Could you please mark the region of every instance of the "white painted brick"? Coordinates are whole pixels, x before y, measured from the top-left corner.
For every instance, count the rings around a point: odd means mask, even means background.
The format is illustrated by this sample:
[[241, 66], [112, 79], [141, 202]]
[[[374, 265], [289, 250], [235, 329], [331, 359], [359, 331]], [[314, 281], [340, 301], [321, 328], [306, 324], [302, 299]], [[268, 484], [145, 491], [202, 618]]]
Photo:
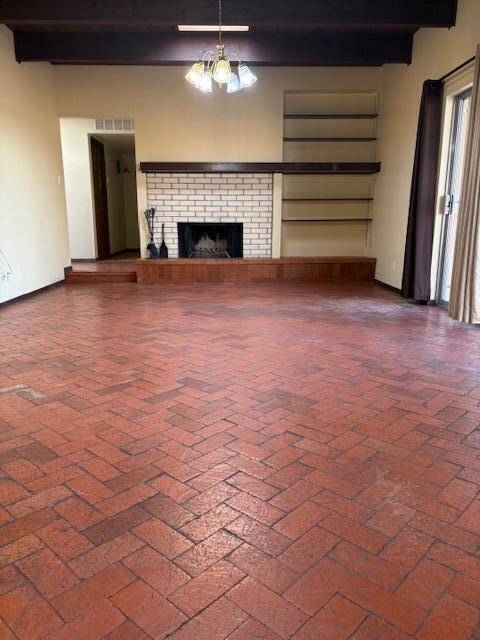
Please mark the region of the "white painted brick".
[[272, 176], [268, 174], [222, 174], [172, 173], [170, 174], [148, 174], [147, 179], [147, 190], [148, 206], [154, 206], [157, 210], [155, 240], [160, 243], [161, 235], [161, 222], [165, 223], [165, 237], [172, 257], [178, 256], [178, 238], [177, 221], [204, 222], [212, 222], [233, 221], [243, 223], [244, 237], [244, 257], [271, 257], [272, 193]]

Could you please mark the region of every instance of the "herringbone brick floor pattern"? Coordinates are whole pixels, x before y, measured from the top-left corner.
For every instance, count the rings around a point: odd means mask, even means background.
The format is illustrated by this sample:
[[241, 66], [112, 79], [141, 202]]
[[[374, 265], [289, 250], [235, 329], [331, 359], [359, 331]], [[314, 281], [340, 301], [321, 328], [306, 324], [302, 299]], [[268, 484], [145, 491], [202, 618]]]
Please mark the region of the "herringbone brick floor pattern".
[[479, 638], [480, 578], [480, 346], [478, 329], [457, 325], [440, 309], [406, 304], [397, 295], [371, 286], [149, 286], [104, 284], [61, 287], [1, 309], [0, 322], [0, 638], [27, 640], [140, 640], [168, 638], [175, 640], [382, 640]]

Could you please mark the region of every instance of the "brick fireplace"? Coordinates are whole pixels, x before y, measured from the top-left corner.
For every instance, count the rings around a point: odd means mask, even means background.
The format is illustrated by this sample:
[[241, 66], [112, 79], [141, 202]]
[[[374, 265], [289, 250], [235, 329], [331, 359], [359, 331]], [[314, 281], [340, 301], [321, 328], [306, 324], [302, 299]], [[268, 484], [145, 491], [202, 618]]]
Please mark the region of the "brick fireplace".
[[157, 245], [161, 243], [161, 224], [165, 223], [165, 241], [169, 250], [169, 258], [180, 258], [179, 243], [179, 229], [183, 223], [208, 223], [208, 226], [223, 223], [229, 224], [236, 223], [242, 225], [242, 252], [244, 258], [272, 258], [273, 175], [265, 173], [147, 173], [147, 196], [148, 206], [156, 209], [155, 222], [156, 226], [155, 241]]

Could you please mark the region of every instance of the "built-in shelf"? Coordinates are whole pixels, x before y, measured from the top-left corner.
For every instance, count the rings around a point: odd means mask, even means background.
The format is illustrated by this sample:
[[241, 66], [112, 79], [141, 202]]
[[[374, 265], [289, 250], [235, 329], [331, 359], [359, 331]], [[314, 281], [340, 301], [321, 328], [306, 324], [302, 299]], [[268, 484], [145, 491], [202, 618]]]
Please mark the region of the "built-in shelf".
[[372, 202], [374, 198], [356, 198], [342, 197], [332, 198], [334, 197], [326, 198], [310, 198], [283, 198], [283, 202], [294, 203], [309, 203], [330, 202], [334, 203], [345, 202]]
[[283, 140], [285, 142], [372, 142], [377, 140], [377, 137], [284, 137]]
[[[282, 248], [291, 252], [302, 250], [305, 245], [317, 253], [330, 252], [334, 246], [349, 252], [353, 246], [356, 251], [362, 252], [371, 241], [373, 218], [373, 174], [380, 172], [380, 163], [372, 162], [377, 144], [377, 108], [378, 97], [376, 93], [286, 92], [284, 106], [283, 157], [296, 162], [337, 159], [356, 167], [363, 165], [364, 170], [345, 172], [352, 174], [336, 177], [332, 171], [331, 176], [291, 178], [286, 177], [283, 182], [282, 211]], [[355, 160], [367, 162], [348, 162]]]
[[218, 162], [214, 163], [208, 162], [140, 162], [140, 170], [144, 173], [279, 173], [293, 175], [309, 175], [314, 174], [337, 175], [366, 175], [379, 173], [381, 166], [379, 162], [248, 162], [240, 163]]
[[284, 119], [300, 120], [317, 119], [335, 120], [348, 119], [376, 119], [378, 116], [378, 114], [285, 114]]
[[371, 222], [373, 218], [282, 218], [282, 222], [316, 222], [314, 223], [323, 222], [349, 222], [347, 223], [356, 222]]

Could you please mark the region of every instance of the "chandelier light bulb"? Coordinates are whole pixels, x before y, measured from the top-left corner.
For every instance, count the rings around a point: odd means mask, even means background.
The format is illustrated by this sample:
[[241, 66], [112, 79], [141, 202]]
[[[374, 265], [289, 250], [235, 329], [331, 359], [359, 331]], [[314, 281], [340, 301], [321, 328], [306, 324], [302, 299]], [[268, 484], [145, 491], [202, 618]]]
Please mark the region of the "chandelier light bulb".
[[205, 93], [212, 93], [213, 89], [213, 78], [211, 69], [207, 69], [202, 75], [199, 85], [196, 87]]
[[220, 58], [215, 64], [214, 68], [213, 77], [216, 82], [221, 86], [228, 83], [228, 79], [229, 80], [232, 73], [229, 61], [224, 58]]
[[201, 81], [201, 79], [204, 73], [204, 66], [203, 62], [198, 62], [193, 64], [186, 76], [186, 80], [195, 86], [198, 87]]
[[240, 82], [238, 77], [237, 74], [232, 72], [227, 84], [227, 93], [235, 93], [241, 90]]
[[251, 86], [257, 82], [257, 78], [252, 72], [248, 66], [244, 64], [240, 64], [238, 70], [239, 77], [240, 81], [240, 87], [243, 89]]

